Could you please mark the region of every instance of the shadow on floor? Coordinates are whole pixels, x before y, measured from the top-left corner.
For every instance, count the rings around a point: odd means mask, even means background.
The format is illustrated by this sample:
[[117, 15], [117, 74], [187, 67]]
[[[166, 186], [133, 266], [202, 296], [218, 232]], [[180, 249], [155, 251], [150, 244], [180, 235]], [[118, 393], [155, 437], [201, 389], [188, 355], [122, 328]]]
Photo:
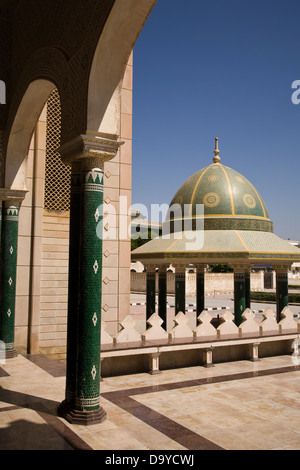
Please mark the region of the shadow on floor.
[[[9, 426], [0, 428], [0, 450], [90, 450], [91, 448], [72, 431], [57, 415], [57, 409], [60, 403], [54, 401], [14, 391], [6, 390], [0, 387], [0, 401], [12, 405], [0, 408], [0, 413], [10, 412]], [[17, 411], [24, 409], [30, 410], [38, 414], [43, 420], [44, 424], [35, 423], [26, 419], [17, 420]], [[13, 419], [15, 413], [16, 420]], [[34, 413], [32, 417], [34, 422]]]
[[27, 408], [37, 412], [47, 412], [48, 414], [57, 415], [57, 408], [59, 405], [59, 403], [55, 401], [42, 398], [15, 391], [8, 390], [4, 389], [0, 385], [0, 401], [13, 405], [17, 407]]
[[38, 424], [22, 419], [10, 423], [8, 427], [0, 429], [0, 449], [3, 450], [73, 450], [74, 448], [50, 426], [47, 424]]

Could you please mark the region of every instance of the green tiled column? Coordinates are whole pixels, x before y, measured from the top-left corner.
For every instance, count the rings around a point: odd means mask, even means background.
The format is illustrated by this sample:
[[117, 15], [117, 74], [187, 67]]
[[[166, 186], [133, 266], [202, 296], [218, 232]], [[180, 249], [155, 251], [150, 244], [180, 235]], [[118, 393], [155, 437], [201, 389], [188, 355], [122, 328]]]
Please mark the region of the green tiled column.
[[238, 327], [243, 321], [242, 315], [246, 309], [246, 275], [244, 267], [239, 267], [235, 266], [234, 269], [234, 306], [235, 322]]
[[70, 220], [70, 239], [68, 323], [68, 338], [66, 399], [58, 409], [59, 414], [73, 424], [89, 425], [102, 422], [107, 415], [100, 404], [101, 356], [101, 316], [102, 282], [103, 178], [103, 163], [115, 157], [120, 144], [115, 136], [99, 134], [95, 136], [81, 136], [62, 146], [59, 151], [64, 162], [72, 166], [72, 196]]
[[79, 161], [72, 164], [71, 179], [70, 223], [69, 257], [68, 300], [68, 314], [67, 337], [67, 356], [66, 379], [66, 389], [65, 400], [60, 406], [59, 413], [62, 414], [69, 409], [72, 409], [75, 405], [76, 376], [77, 366], [77, 340], [78, 318], [78, 296], [73, 294], [79, 292], [79, 273], [80, 259], [79, 255], [80, 245], [80, 205], [81, 183], [81, 165]]
[[75, 406], [78, 411], [77, 417], [86, 420], [100, 422], [106, 415], [100, 405], [100, 356], [102, 277], [102, 238], [97, 236], [97, 226], [103, 217], [103, 169], [99, 167], [102, 162], [98, 163], [97, 167], [93, 167], [94, 160], [83, 161], [81, 193], [81, 213], [80, 234], [81, 238], [80, 249], [80, 263], [78, 327], [77, 336], [78, 343], [77, 358], [77, 376]]
[[276, 295], [277, 311], [276, 309], [277, 322], [281, 322], [281, 313], [284, 308], [288, 306], [289, 302], [288, 281], [288, 267], [282, 266], [280, 267], [276, 267]]
[[202, 313], [205, 308], [205, 266], [203, 265], [199, 265], [195, 268], [197, 269], [196, 274], [196, 300], [197, 318]]
[[163, 320], [162, 328], [167, 329], [167, 273], [166, 268], [165, 266], [161, 266], [160, 268], [159, 266], [158, 283], [158, 290], [159, 288], [158, 297], [158, 313], [159, 317]]
[[180, 312], [184, 313], [185, 315], [186, 303], [186, 270], [185, 266], [181, 266], [176, 265], [178, 266], [174, 266], [176, 271], [175, 274], [175, 315], [176, 315]]
[[156, 271], [155, 266], [147, 266], [146, 268], [147, 272], [146, 277], [146, 319], [148, 320], [155, 312], [156, 304], [155, 306], [156, 292]]
[[248, 267], [245, 273], [245, 305], [247, 310], [247, 308], [251, 309], [251, 295], [250, 297], [251, 291], [251, 269], [249, 268], [248, 270]]
[[2, 235], [2, 269], [1, 302], [0, 333], [0, 340], [4, 342], [6, 347], [6, 359], [15, 357], [17, 353], [15, 349], [14, 339], [15, 323], [15, 303], [17, 272], [17, 259], [18, 237], [18, 229], [20, 202], [12, 200], [4, 203], [3, 208]]

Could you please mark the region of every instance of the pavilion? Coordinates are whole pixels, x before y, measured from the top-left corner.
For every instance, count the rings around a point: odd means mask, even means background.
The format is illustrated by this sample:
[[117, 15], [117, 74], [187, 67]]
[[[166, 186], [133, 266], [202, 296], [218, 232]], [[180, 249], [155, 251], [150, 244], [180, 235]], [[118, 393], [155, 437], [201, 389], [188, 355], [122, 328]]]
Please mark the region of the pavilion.
[[185, 311], [185, 270], [192, 265], [197, 271], [196, 292], [197, 316], [205, 309], [205, 270], [209, 264], [228, 264], [234, 268], [234, 307], [235, 323], [239, 326], [243, 320], [242, 315], [246, 309], [250, 307], [250, 284], [251, 268], [255, 265], [271, 265], [276, 272], [277, 322], [281, 317], [281, 312], [288, 304], [288, 271], [292, 264], [300, 261], [300, 249], [273, 234], [273, 224], [269, 217], [267, 208], [259, 192], [246, 178], [236, 171], [220, 163], [221, 161], [218, 143], [220, 139], [216, 138], [215, 156], [212, 164], [202, 169], [189, 178], [178, 190], [171, 203], [161, 236], [152, 240], [132, 252], [132, 259], [143, 263], [147, 272], [147, 290], [146, 297], [147, 319], [155, 312], [155, 272], [159, 273], [158, 313], [165, 323], [167, 307], [166, 296], [167, 291], [166, 272], [171, 264], [175, 269], [175, 314]]

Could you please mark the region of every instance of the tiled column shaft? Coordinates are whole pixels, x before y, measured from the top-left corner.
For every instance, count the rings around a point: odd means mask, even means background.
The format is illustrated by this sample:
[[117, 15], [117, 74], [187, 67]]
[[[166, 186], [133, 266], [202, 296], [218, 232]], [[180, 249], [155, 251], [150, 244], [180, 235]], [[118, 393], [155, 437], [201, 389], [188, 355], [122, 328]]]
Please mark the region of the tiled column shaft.
[[81, 165], [77, 162], [72, 163], [71, 182], [70, 220], [69, 261], [69, 269], [68, 288], [69, 292], [68, 301], [68, 315], [67, 338], [67, 357], [66, 380], [66, 396], [65, 405], [73, 407], [75, 403], [76, 377], [77, 363], [77, 340], [78, 318], [78, 305], [79, 279], [79, 275], [80, 259], [79, 255], [80, 245], [80, 204], [81, 182]]
[[102, 281], [103, 208], [103, 162], [113, 158], [116, 154], [120, 144], [113, 135], [111, 139], [106, 135], [97, 134], [97, 136], [81, 136], [59, 148], [64, 162], [72, 165], [72, 197], [70, 219], [69, 301], [68, 306], [68, 340], [66, 400], [61, 404], [58, 410], [59, 414], [72, 423], [85, 425], [102, 422], [106, 415], [100, 404], [101, 357], [100, 357]]
[[146, 277], [147, 275], [146, 286], [146, 319], [148, 320], [155, 312], [155, 286], [156, 272], [154, 267], [147, 267], [147, 272]]
[[79, 303], [77, 340], [78, 340], [76, 393], [75, 404], [77, 410], [85, 412], [95, 412], [99, 414], [100, 406], [100, 362], [101, 308], [102, 268], [102, 237], [97, 237], [97, 224], [104, 218], [100, 208], [103, 203], [103, 170], [98, 162], [88, 159], [83, 162], [81, 191], [80, 256]]
[[251, 306], [251, 295], [250, 297], [251, 291], [251, 271], [250, 269], [248, 270], [247, 268], [245, 275], [245, 303], [246, 309], [249, 308], [250, 310]]
[[20, 203], [12, 200], [4, 203], [3, 208], [2, 235], [2, 274], [1, 297], [2, 301], [0, 323], [0, 340], [4, 342], [6, 347], [6, 357], [11, 358], [17, 356], [14, 343], [15, 317], [15, 305], [16, 285], [18, 234], [19, 213]]
[[186, 299], [186, 270], [185, 266], [175, 266], [176, 273], [175, 274], [175, 312], [176, 316], [179, 312], [183, 312], [185, 315]]
[[276, 296], [277, 310], [276, 314], [278, 323], [281, 319], [281, 313], [284, 308], [288, 306], [289, 302], [288, 283], [288, 268], [286, 267], [279, 267], [281, 268], [276, 268]]
[[196, 299], [197, 317], [202, 313], [205, 308], [205, 267], [203, 266], [197, 266], [196, 277]]
[[158, 298], [158, 314], [163, 321], [162, 327], [166, 330], [167, 326], [167, 275], [166, 268], [164, 267], [160, 267], [158, 277], [159, 275], [158, 284], [159, 291]]
[[242, 315], [246, 309], [246, 276], [244, 268], [234, 267], [234, 304], [235, 322], [238, 327], [243, 321]]

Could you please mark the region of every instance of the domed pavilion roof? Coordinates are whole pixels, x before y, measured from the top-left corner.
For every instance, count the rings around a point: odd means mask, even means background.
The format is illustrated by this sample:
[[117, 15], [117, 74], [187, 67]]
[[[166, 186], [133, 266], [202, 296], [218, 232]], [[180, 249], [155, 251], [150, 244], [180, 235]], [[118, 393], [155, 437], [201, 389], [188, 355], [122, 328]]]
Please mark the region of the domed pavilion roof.
[[[171, 210], [176, 205], [181, 206], [181, 211], [185, 218], [188, 217], [193, 218], [197, 217], [197, 205], [204, 205], [205, 229], [212, 230], [257, 230], [273, 232], [273, 225], [270, 220], [267, 208], [261, 196], [255, 187], [242, 175], [236, 171], [220, 163], [220, 157], [218, 157], [218, 143], [215, 152], [216, 155], [214, 164], [200, 170], [189, 178], [180, 188], [172, 200], [170, 206]], [[173, 220], [172, 212], [167, 219]]]
[[173, 198], [163, 228], [163, 235], [149, 242], [132, 252], [132, 259], [150, 263], [160, 262], [164, 264], [177, 262], [204, 263], [208, 264], [217, 263], [248, 262], [252, 264], [292, 263], [300, 261], [300, 250], [287, 241], [280, 238], [273, 233], [273, 224], [269, 217], [268, 211], [262, 197], [258, 191], [249, 180], [236, 171], [220, 163], [218, 142], [216, 138], [215, 156], [212, 164], [200, 170], [189, 178], [180, 188]]

